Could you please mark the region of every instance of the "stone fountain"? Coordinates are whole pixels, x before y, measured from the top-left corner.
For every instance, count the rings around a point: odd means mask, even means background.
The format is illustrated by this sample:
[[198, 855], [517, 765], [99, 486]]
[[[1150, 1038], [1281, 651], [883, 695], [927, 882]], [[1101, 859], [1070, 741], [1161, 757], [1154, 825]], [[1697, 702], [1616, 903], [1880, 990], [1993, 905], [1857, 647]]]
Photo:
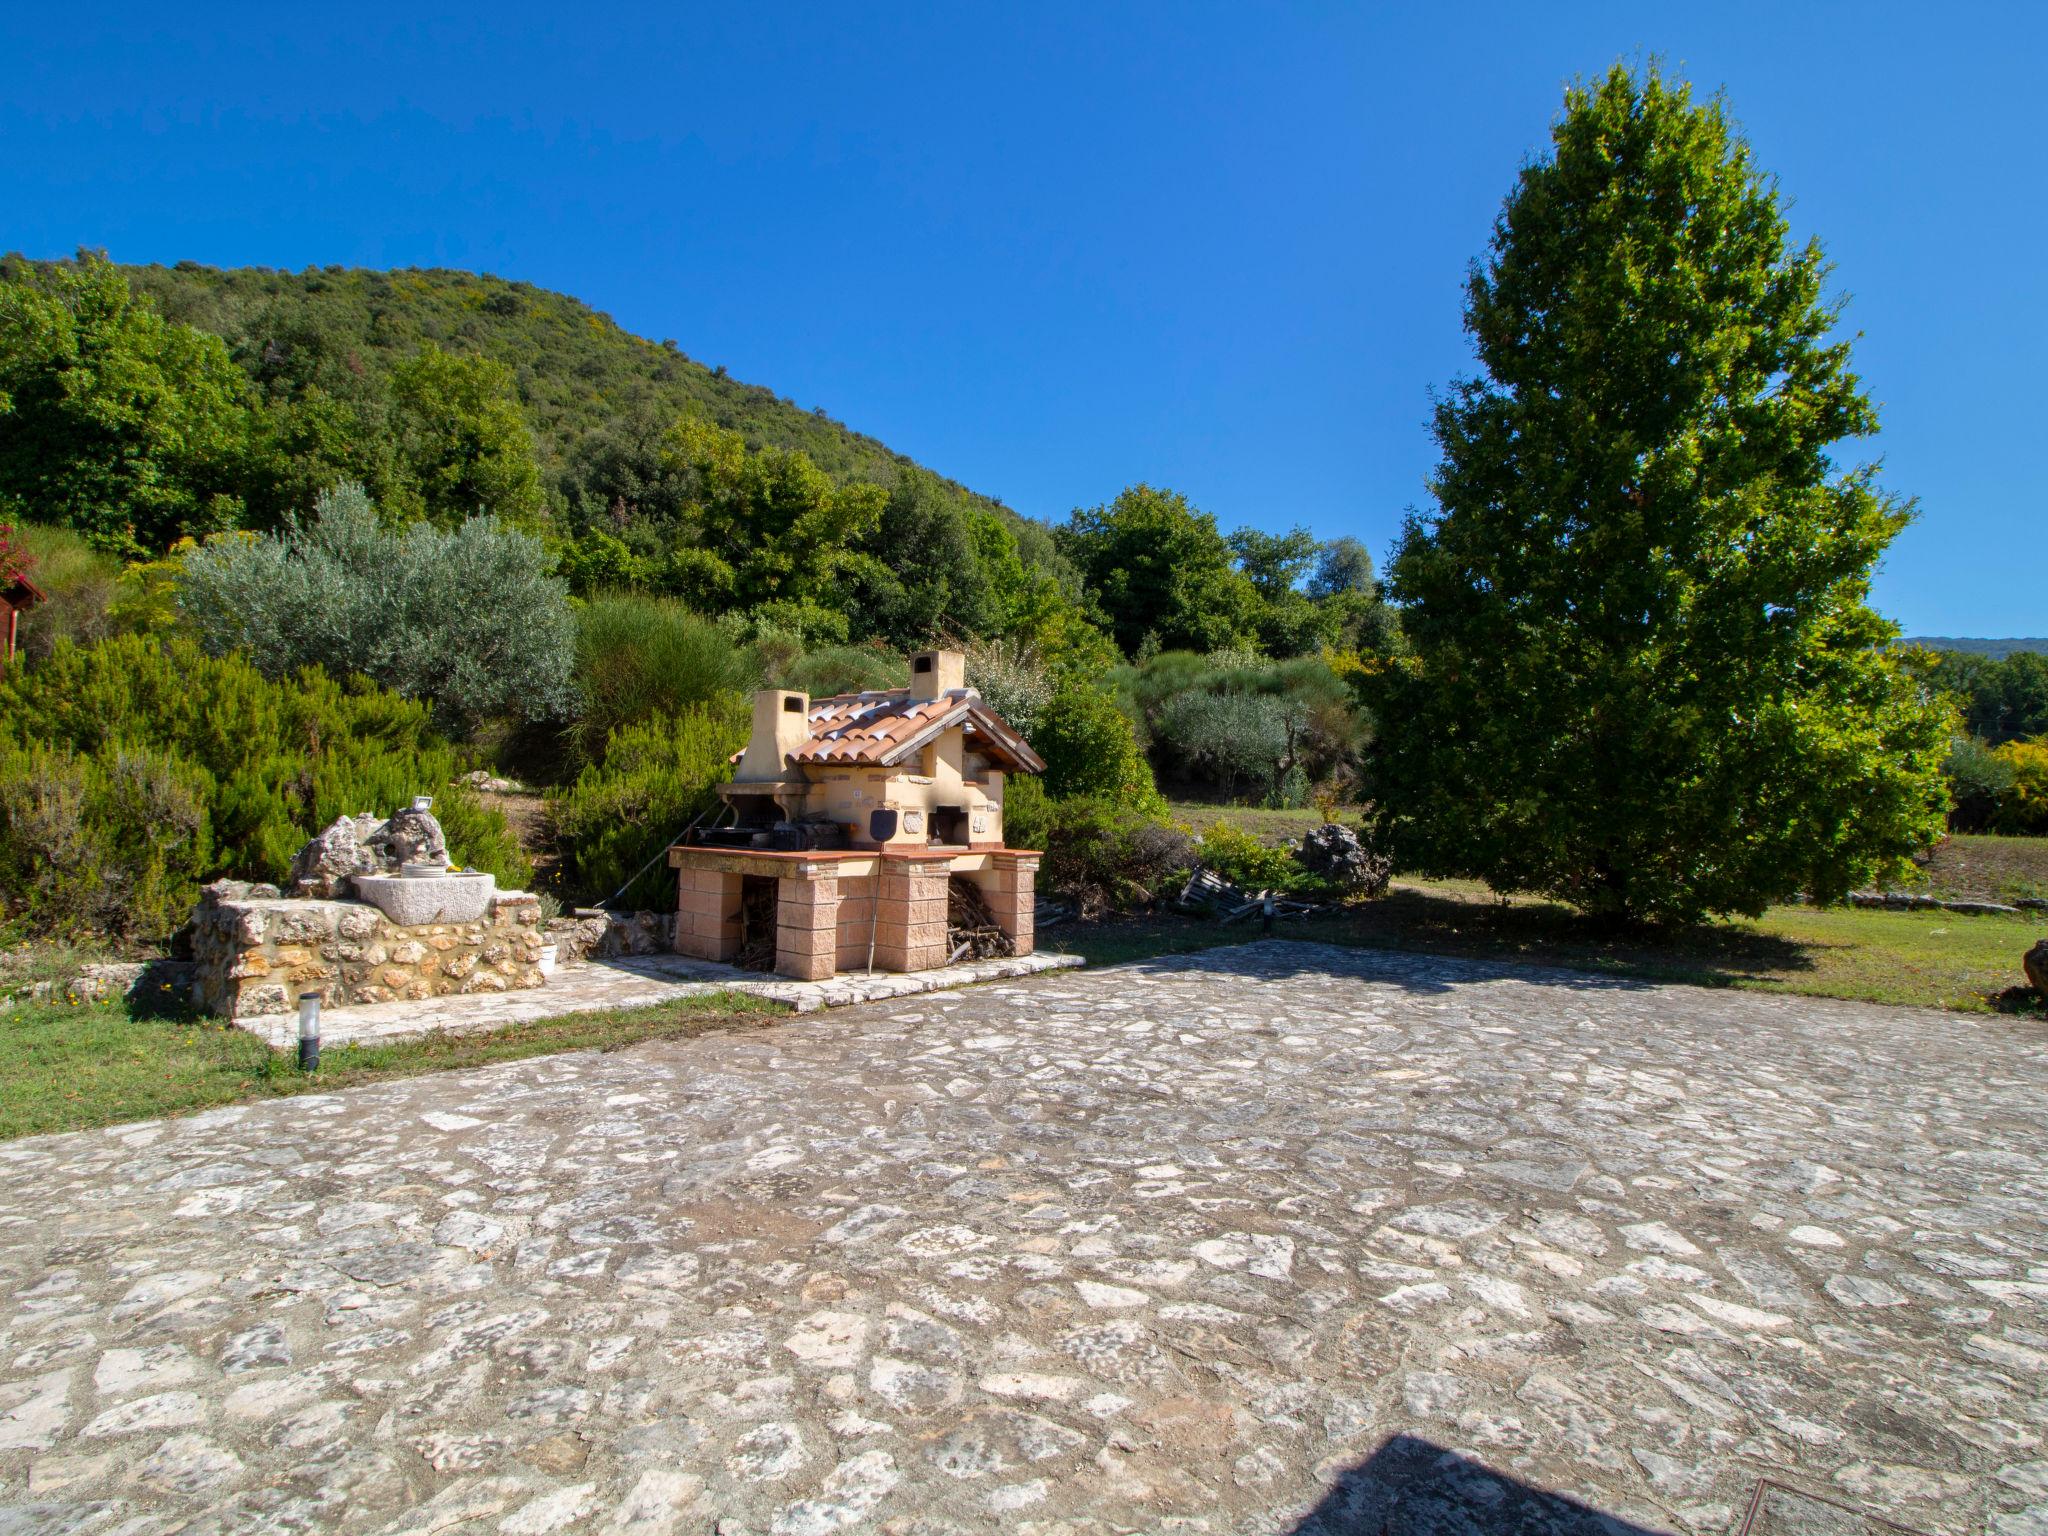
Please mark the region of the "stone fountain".
[[506, 991], [543, 985], [544, 931], [537, 897], [520, 891], [499, 891], [491, 874], [450, 869], [446, 840], [427, 796], [385, 820], [367, 814], [340, 818], [308, 843], [293, 863], [287, 889], [225, 880], [206, 888], [187, 932], [194, 968], [194, 999], [203, 1010], [236, 1019], [284, 1014], [307, 992], [319, 992], [328, 1005], [413, 1000], [452, 994]]
[[476, 922], [484, 916], [495, 890], [495, 877], [487, 872], [451, 871], [443, 831], [431, 811], [432, 797], [421, 796], [391, 818], [367, 840], [367, 847], [384, 859], [385, 872], [356, 872], [350, 879], [356, 893], [400, 926]]

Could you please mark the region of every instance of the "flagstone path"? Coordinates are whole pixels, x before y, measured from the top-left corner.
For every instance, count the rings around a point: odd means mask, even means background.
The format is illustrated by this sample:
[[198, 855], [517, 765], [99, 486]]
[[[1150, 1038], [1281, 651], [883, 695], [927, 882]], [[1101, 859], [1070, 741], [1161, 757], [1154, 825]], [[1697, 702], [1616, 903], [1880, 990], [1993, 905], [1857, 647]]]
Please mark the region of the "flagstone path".
[[0, 1144], [0, 1533], [340, 1532], [771, 1536], [1113, 1533], [1732, 1532], [1762, 1479], [1934, 1533], [2048, 1532], [2048, 1033], [2035, 1023], [1666, 986], [1271, 941], [1171, 961], [994, 983], [612, 1053], [556, 1056], [133, 1127]]

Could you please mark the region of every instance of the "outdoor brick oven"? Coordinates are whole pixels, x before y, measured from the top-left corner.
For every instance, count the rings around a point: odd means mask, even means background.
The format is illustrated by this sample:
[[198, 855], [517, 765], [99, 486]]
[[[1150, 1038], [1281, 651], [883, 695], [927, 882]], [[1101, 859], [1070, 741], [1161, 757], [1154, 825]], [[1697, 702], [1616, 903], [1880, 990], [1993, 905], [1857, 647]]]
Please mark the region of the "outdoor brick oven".
[[902, 973], [945, 966], [957, 948], [948, 925], [993, 920], [1009, 953], [1032, 953], [1037, 851], [1008, 848], [1003, 839], [1002, 802], [1007, 774], [1041, 772], [1044, 766], [1020, 735], [964, 684], [964, 657], [939, 649], [914, 654], [910, 688], [811, 699], [799, 692], [767, 689], [755, 695], [752, 736], [722, 794], [727, 804], [718, 822], [669, 850], [678, 878], [677, 952], [703, 960], [763, 964], [786, 976], [814, 981], [869, 966]]

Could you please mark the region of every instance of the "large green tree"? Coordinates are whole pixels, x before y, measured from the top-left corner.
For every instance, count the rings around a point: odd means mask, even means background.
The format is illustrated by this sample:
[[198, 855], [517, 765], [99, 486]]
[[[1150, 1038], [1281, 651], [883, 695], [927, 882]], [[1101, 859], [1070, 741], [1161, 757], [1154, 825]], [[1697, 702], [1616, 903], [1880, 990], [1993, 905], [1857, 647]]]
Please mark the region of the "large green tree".
[[402, 517], [420, 518], [442, 527], [456, 527], [475, 515], [491, 515], [515, 526], [536, 524], [548, 512], [530, 431], [521, 412], [510, 367], [489, 358], [445, 352], [430, 343], [391, 372], [392, 425], [399, 447], [402, 481], [389, 500]]
[[1594, 913], [1630, 920], [1688, 920], [1713, 910], [1752, 913], [1800, 888], [1828, 898], [1880, 873], [1940, 831], [1947, 715], [1884, 649], [1896, 631], [1866, 604], [1870, 571], [1911, 511], [1876, 488], [1871, 468], [1839, 464], [1837, 446], [1876, 431], [1876, 415], [1850, 366], [1818, 245], [1792, 246], [1777, 191], [1716, 102], [1696, 103], [1683, 83], [1621, 68], [1568, 94], [1549, 156], [1526, 167], [1497, 220], [1488, 260], [1470, 276], [1465, 320], [1485, 376], [1461, 383], [1437, 405], [1436, 510], [1409, 520], [1390, 571], [1414, 658], [1384, 670], [1371, 690], [1381, 732], [1372, 788], [1381, 829], [1407, 867], [1482, 876], [1498, 888], [1540, 889]]
[[258, 419], [250, 409], [248, 382], [218, 337], [169, 321], [131, 292], [126, 278], [102, 257], [84, 252], [75, 264], [17, 271], [0, 280], [0, 517], [70, 526], [100, 548], [128, 556], [161, 549], [181, 536], [238, 526], [258, 455]]
[[848, 567], [866, 558], [855, 551], [877, 526], [887, 496], [874, 484], [837, 485], [801, 451], [772, 448], [750, 453], [741, 434], [685, 417], [664, 438], [662, 463], [682, 480], [700, 564], [692, 568], [701, 596], [687, 581], [676, 584], [682, 594], [700, 602], [722, 598], [729, 605], [747, 607], [774, 602], [835, 607]]
[[1074, 512], [1058, 534], [1059, 548], [1082, 574], [1088, 597], [1098, 606], [1115, 640], [1127, 655], [1136, 653], [1149, 639], [1158, 646], [1205, 651], [1247, 642], [1251, 635], [1259, 598], [1251, 579], [1235, 568], [1235, 552], [1218, 529], [1213, 516], [1194, 509], [1180, 493], [1140, 484], [1127, 489], [1108, 505]]

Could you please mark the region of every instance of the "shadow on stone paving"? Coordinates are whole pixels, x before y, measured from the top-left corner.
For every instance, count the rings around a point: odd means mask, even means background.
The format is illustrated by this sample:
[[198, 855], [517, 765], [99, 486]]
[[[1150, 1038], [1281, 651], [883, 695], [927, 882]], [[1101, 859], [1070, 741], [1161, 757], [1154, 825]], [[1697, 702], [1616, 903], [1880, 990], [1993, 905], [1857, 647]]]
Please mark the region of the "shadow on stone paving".
[[1328, 943], [1278, 932], [1269, 936], [1255, 931], [1219, 941], [1223, 947], [1119, 962], [1119, 967], [1143, 971], [1203, 971], [1273, 980], [1340, 972], [1422, 994], [1446, 994], [1474, 982], [1505, 981], [1591, 992], [1647, 992], [1670, 983], [1654, 979], [1606, 975], [1551, 965], [1510, 962]]
[[1414, 1436], [1403, 1434], [1391, 1437], [1365, 1461], [1341, 1474], [1322, 1501], [1287, 1532], [1285, 1536], [1670, 1536], [1669, 1530], [1641, 1526], [1489, 1469], [1463, 1455]]

